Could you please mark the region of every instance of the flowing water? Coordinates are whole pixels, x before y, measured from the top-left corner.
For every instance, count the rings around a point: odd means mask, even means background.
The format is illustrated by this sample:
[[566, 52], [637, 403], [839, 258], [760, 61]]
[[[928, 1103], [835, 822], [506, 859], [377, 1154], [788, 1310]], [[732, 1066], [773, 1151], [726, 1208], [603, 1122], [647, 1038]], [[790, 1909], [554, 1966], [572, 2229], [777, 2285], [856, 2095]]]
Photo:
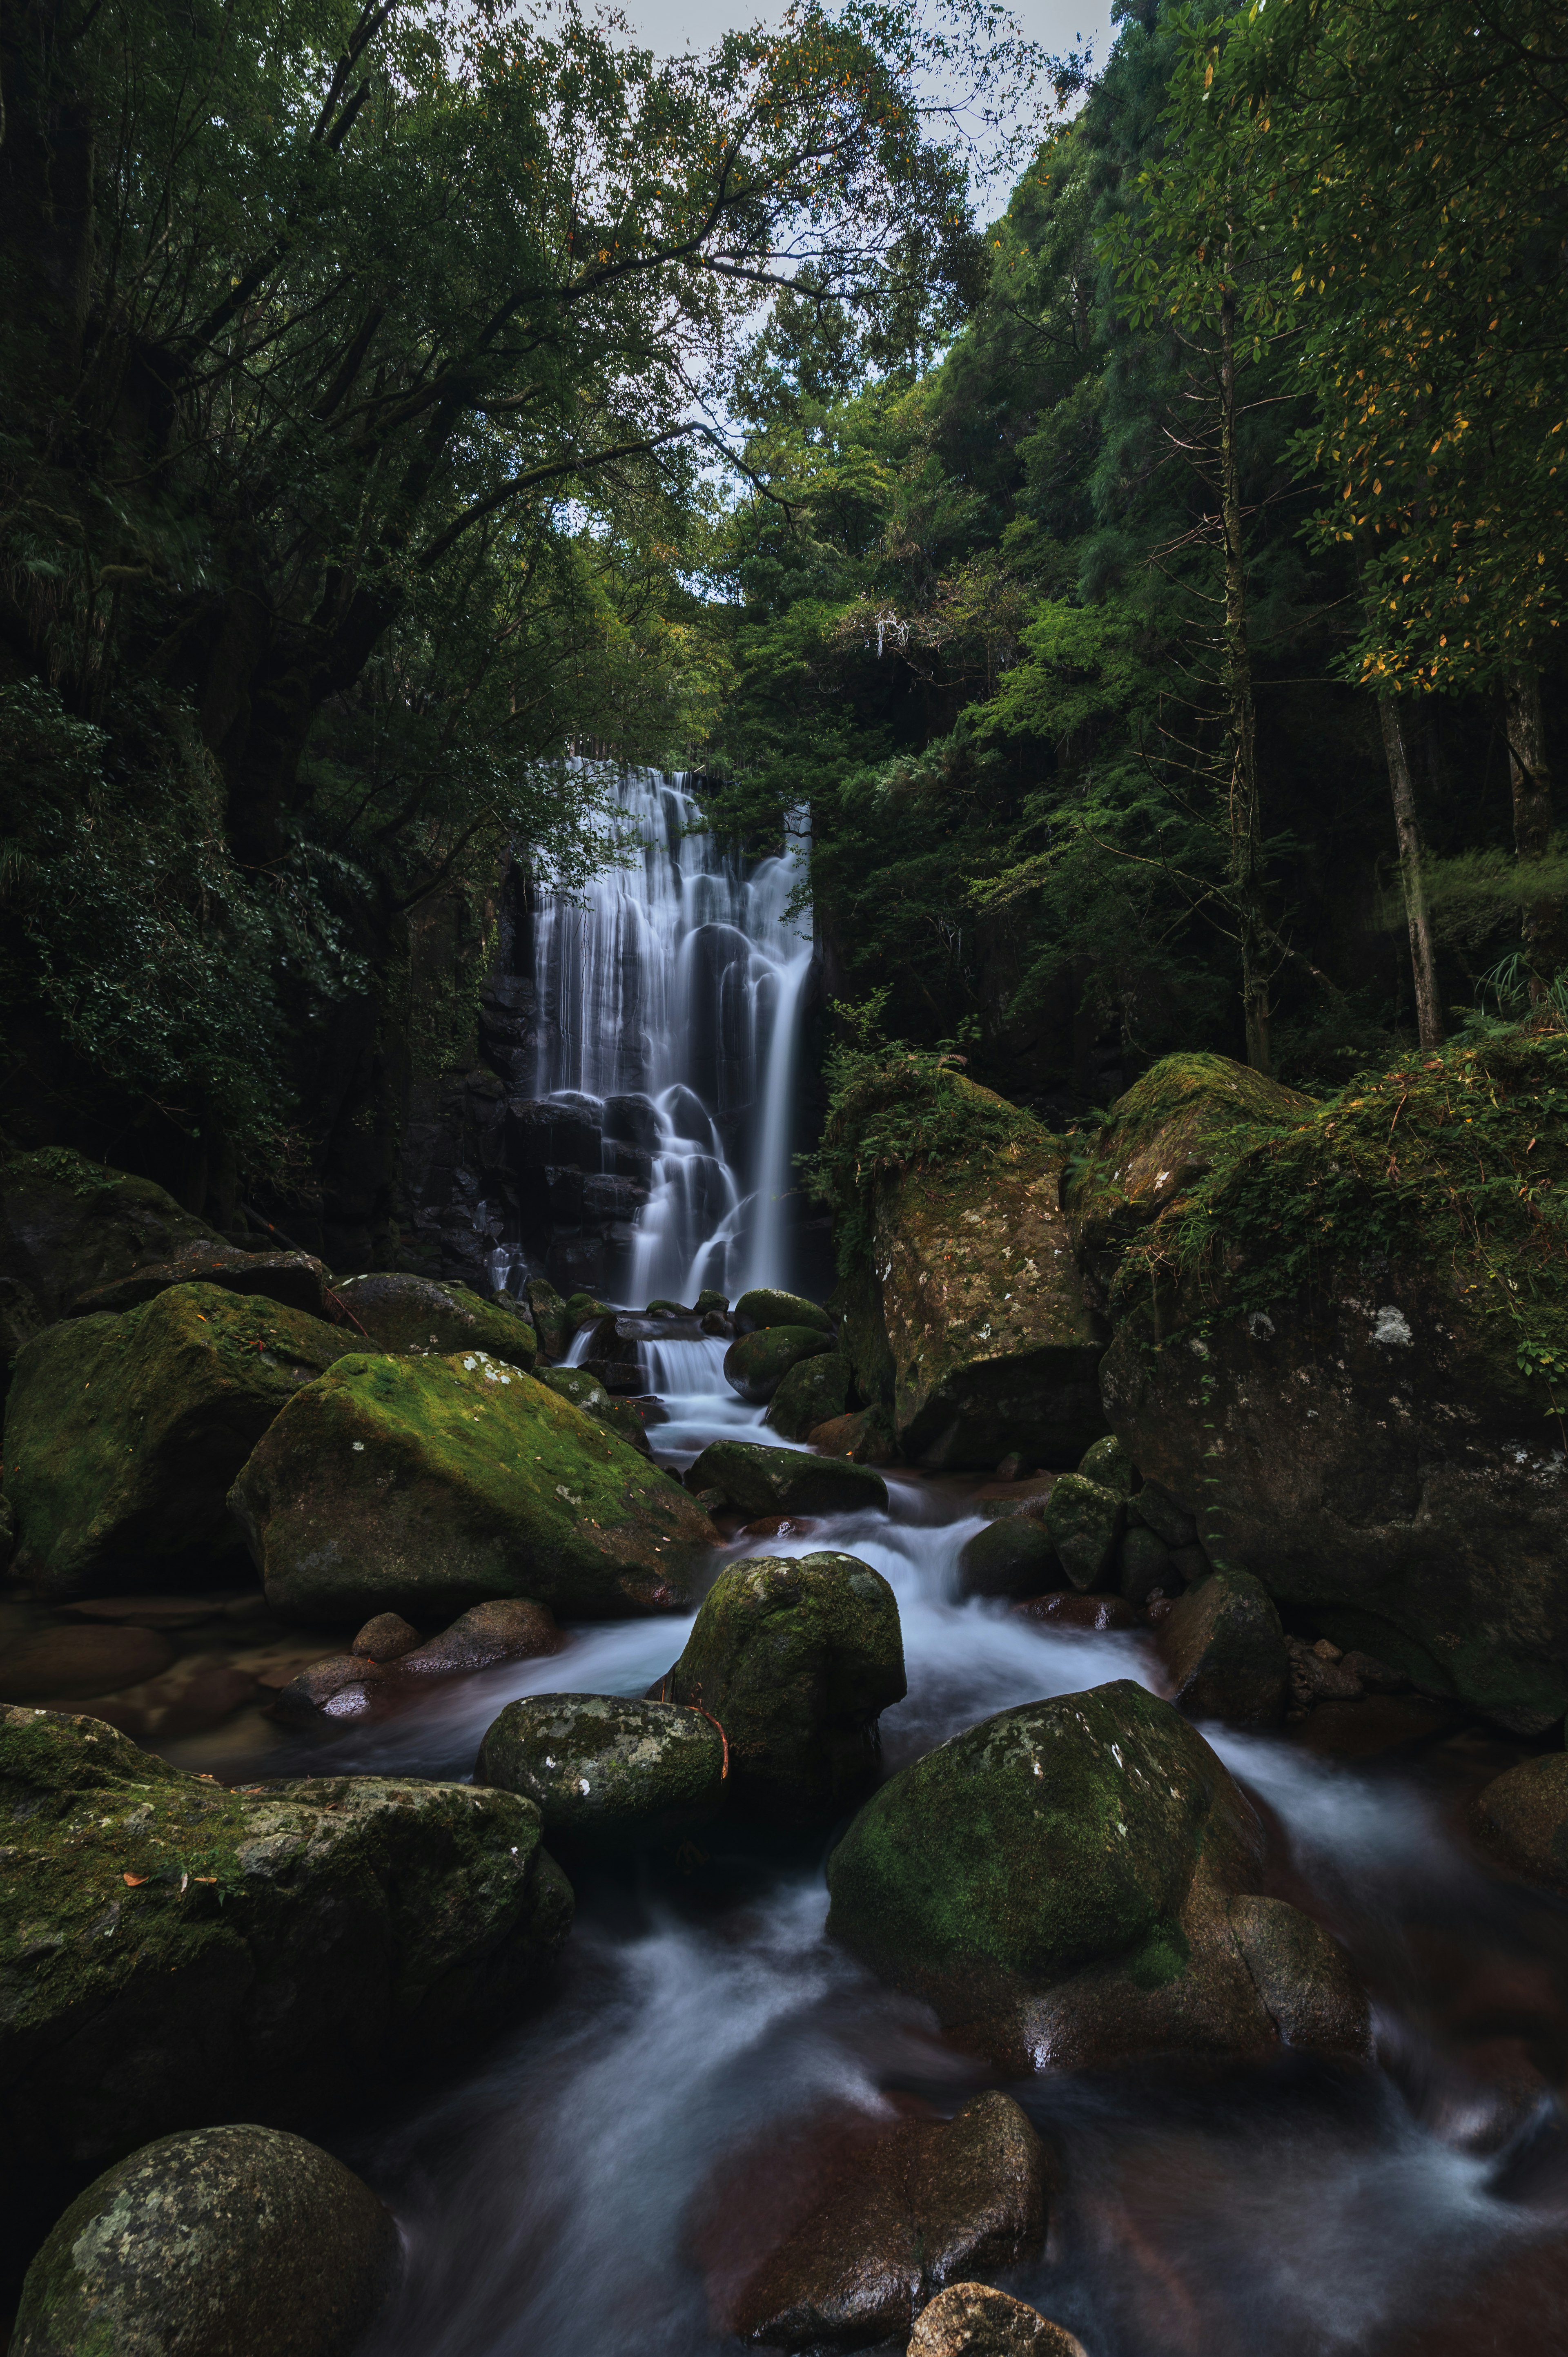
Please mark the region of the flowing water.
[[[1568, 2349], [1568, 2144], [1547, 2085], [1568, 2075], [1568, 1910], [1481, 1873], [1452, 1829], [1461, 1793], [1517, 1755], [1477, 1736], [1360, 1763], [1278, 1739], [1208, 1732], [1260, 1806], [1273, 1840], [1273, 1888], [1316, 1912], [1350, 1947], [1377, 2003], [1379, 2067], [1340, 2069], [1289, 2054], [1268, 2067], [1162, 2062], [1040, 2077], [1013, 2086], [1056, 2154], [1060, 2179], [1045, 2258], [1011, 2286], [1079, 2335], [1090, 2357], [1541, 2357]], [[585, 1875], [555, 1996], [464, 2069], [434, 2086], [410, 2053], [360, 2119], [320, 2122], [317, 2131], [376, 2185], [398, 2215], [409, 2257], [403, 2293], [369, 2357], [699, 2357], [728, 2348], [710, 2303], [806, 2127], [953, 2110], [987, 2078], [918, 2006], [876, 1986], [824, 1938], [826, 1844], [752, 1841], [721, 1826], [678, 1866]], [[542, 1082], [599, 1096], [640, 1090], [661, 1110], [660, 1196], [628, 1274], [628, 1301], [726, 1273], [778, 1282], [782, 1237], [755, 1205], [788, 1122], [794, 1020], [809, 953], [782, 925], [783, 876], [743, 876], [675, 828], [690, 806], [639, 784], [646, 867], [606, 880], [586, 932], [541, 950], [576, 1009]], [[997, 1709], [1126, 1675], [1160, 1684], [1147, 1639], [1044, 1629], [956, 1594], [956, 1555], [977, 1527], [973, 1481], [892, 1475], [889, 1512], [828, 1520], [765, 1551], [846, 1548], [886, 1575], [902, 1613], [909, 1694], [882, 1722], [888, 1771]], [[489, 1721], [513, 1697], [550, 1689], [638, 1695], [671, 1663], [691, 1623], [665, 1619], [577, 1629], [563, 1655], [453, 1682], [395, 1719], [274, 1750], [265, 1770], [466, 1776]], [[760, 1419], [723, 1384], [721, 1343], [657, 1344], [651, 1372], [671, 1412], [654, 1437], [678, 1465], [717, 1433], [756, 1432]], [[745, 1104], [752, 1128], [721, 1151], [723, 1124]]]

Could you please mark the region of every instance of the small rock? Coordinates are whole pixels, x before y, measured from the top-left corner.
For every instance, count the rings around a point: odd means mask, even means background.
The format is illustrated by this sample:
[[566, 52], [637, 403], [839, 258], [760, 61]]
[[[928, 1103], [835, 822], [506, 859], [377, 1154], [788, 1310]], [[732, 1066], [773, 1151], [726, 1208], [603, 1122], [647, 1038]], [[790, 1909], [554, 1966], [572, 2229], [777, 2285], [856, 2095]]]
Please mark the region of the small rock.
[[163, 1672], [175, 1657], [167, 1638], [151, 1630], [137, 1627], [91, 1626], [39, 1629], [10, 1639], [0, 1660], [0, 1701], [16, 1703], [93, 1697], [141, 1684]]
[[1283, 1719], [1286, 1703], [1290, 1657], [1276, 1608], [1260, 1581], [1243, 1571], [1218, 1571], [1183, 1597], [1161, 1628], [1161, 1650], [1176, 1688], [1175, 1702], [1190, 1718], [1219, 1718], [1239, 1726], [1270, 1726]]
[[1230, 1900], [1230, 1924], [1259, 1993], [1285, 2045], [1357, 2060], [1369, 2060], [1372, 2047], [1369, 2001], [1343, 1948], [1315, 1920], [1284, 1901], [1249, 1894]]
[[1118, 1553], [1118, 1580], [1122, 1595], [1134, 1604], [1144, 1604], [1155, 1591], [1167, 1592], [1178, 1584], [1178, 1577], [1173, 1569], [1170, 1551], [1153, 1528], [1139, 1526], [1127, 1528]]
[[728, 1340], [735, 1339], [736, 1329], [734, 1320], [723, 1311], [714, 1309], [703, 1312], [699, 1320], [702, 1332], [711, 1337]]
[[554, 1655], [565, 1641], [552, 1614], [545, 1606], [528, 1598], [503, 1598], [476, 1606], [457, 1618], [446, 1630], [403, 1656], [396, 1663], [397, 1675], [478, 1672], [506, 1662]]
[[415, 1650], [424, 1642], [419, 1631], [399, 1615], [388, 1612], [375, 1615], [362, 1626], [354, 1639], [349, 1651], [354, 1657], [376, 1663], [390, 1663]]
[[1326, 1638], [1321, 1638], [1313, 1644], [1311, 1650], [1320, 1660], [1329, 1663], [1337, 1662], [1341, 1657], [1341, 1650]]
[[347, 2357], [385, 2302], [397, 2279], [401, 2249], [394, 2221], [371, 2191], [341, 2163], [297, 2136], [249, 2125], [202, 2129], [148, 2144], [99, 2178], [63, 2214], [28, 2269], [11, 2346], [15, 2357], [80, 2357], [90, 2349], [135, 2357]]
[[1348, 1667], [1336, 1648], [1323, 1649], [1323, 1641], [1312, 1646], [1300, 1639], [1286, 1637], [1291, 1697], [1294, 1706], [1306, 1711], [1324, 1699], [1348, 1700], [1359, 1698], [1365, 1689], [1355, 1667]]
[[300, 1672], [278, 1691], [275, 1705], [276, 1716], [285, 1723], [306, 1726], [315, 1723], [324, 1714], [338, 1718], [360, 1716], [370, 1709], [370, 1686], [383, 1675], [377, 1663], [350, 1654], [327, 1656]]
[[1093, 1443], [1084, 1454], [1077, 1469], [1083, 1478], [1111, 1491], [1123, 1500], [1131, 1499], [1137, 1479], [1137, 1469], [1130, 1454], [1122, 1442], [1112, 1434], [1107, 1434]]
[[1078, 1588], [1086, 1589], [1103, 1584], [1112, 1571], [1122, 1526], [1123, 1503], [1117, 1492], [1079, 1474], [1068, 1474], [1055, 1482], [1045, 1507], [1045, 1524], [1068, 1579]]
[[1015, 1597], [1036, 1591], [1060, 1570], [1051, 1539], [1042, 1521], [1018, 1512], [993, 1522], [968, 1540], [960, 1554], [958, 1568], [960, 1594], [967, 1596]]
[[573, 1695], [531, 1696], [510, 1704], [488, 1729], [475, 1767], [475, 1782], [519, 1793], [539, 1806], [546, 1841], [564, 1847], [609, 1852], [650, 1841], [666, 1845], [679, 1841], [716, 1814], [724, 1797], [729, 1765], [725, 1733], [701, 1710], [654, 1701]]
[[889, 1411], [879, 1405], [842, 1415], [810, 1429], [806, 1437], [811, 1447], [822, 1454], [865, 1465], [885, 1466], [898, 1461]]
[[1004, 1456], [996, 1466], [993, 1478], [1000, 1481], [1011, 1483], [1022, 1479], [1026, 1469], [1024, 1458], [1017, 1452], [1014, 1451]]
[[787, 1536], [801, 1537], [812, 1534], [817, 1528], [816, 1523], [805, 1517], [778, 1514], [761, 1517], [744, 1525], [739, 1534], [743, 1537], [763, 1538]]
[[1074, 1591], [1058, 1591], [1032, 1598], [1015, 1604], [1013, 1609], [1021, 1617], [1033, 1621], [1051, 1623], [1093, 1632], [1126, 1630], [1139, 1625], [1139, 1612], [1123, 1596], [1086, 1595]]
[[723, 1314], [728, 1310], [729, 1305], [727, 1297], [712, 1288], [703, 1288], [698, 1295], [694, 1307], [700, 1314]]
[[908, 2345], [908, 2357], [1086, 2357], [1082, 2345], [1071, 2333], [1045, 2318], [1038, 2310], [983, 2283], [952, 2284], [926, 2307], [918, 2318]]
[[1529, 1759], [1488, 1783], [1472, 1803], [1468, 1814], [1469, 1830], [1481, 1847], [1528, 1879], [1557, 1890], [1568, 1891], [1568, 1752], [1555, 1752]]

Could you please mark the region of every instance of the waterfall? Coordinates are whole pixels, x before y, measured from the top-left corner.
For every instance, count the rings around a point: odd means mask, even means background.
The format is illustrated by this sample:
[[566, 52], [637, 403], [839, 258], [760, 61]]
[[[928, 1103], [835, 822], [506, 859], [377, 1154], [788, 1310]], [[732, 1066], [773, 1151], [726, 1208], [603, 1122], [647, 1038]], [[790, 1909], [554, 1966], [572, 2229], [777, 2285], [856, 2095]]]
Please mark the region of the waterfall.
[[800, 1022], [812, 956], [810, 926], [784, 915], [799, 875], [804, 828], [792, 823], [784, 855], [747, 863], [702, 830], [701, 808], [681, 782], [647, 770], [623, 773], [611, 791], [628, 863], [601, 869], [578, 900], [541, 893], [534, 906], [532, 966], [539, 1020], [532, 1093], [539, 1120], [553, 1107], [585, 1137], [600, 1133], [599, 1171], [583, 1182], [588, 1200], [612, 1218], [605, 1291], [634, 1307], [662, 1297], [691, 1302], [704, 1286], [734, 1297], [749, 1285], [790, 1283], [789, 1226], [784, 1200], [792, 1187]]

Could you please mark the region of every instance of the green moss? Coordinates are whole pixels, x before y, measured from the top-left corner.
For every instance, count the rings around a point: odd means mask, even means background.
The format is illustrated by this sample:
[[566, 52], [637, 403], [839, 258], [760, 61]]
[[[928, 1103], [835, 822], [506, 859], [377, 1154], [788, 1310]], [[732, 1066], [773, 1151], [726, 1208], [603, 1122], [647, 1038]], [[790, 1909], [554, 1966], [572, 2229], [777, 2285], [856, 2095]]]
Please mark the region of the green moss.
[[371, 1340], [384, 1350], [416, 1355], [446, 1355], [478, 1349], [509, 1364], [531, 1371], [538, 1358], [538, 1339], [531, 1323], [512, 1311], [486, 1301], [465, 1286], [389, 1271], [344, 1280], [339, 1289], [342, 1298]]
[[715, 1488], [736, 1508], [754, 1518], [775, 1512], [805, 1513], [886, 1510], [888, 1489], [880, 1476], [865, 1465], [753, 1443], [722, 1441], [709, 1444], [689, 1469], [687, 1480], [694, 1492]]
[[381, 1609], [419, 1619], [494, 1598], [527, 1595], [573, 1617], [675, 1609], [713, 1542], [712, 1523], [680, 1489], [636, 1450], [544, 1385], [477, 1352], [444, 1358], [349, 1357], [295, 1397], [244, 1469], [232, 1493], [273, 1604], [295, 1618], [353, 1625]]
[[645, 1427], [639, 1409], [633, 1400], [613, 1397], [597, 1380], [580, 1368], [563, 1367], [536, 1370], [537, 1379], [584, 1414], [596, 1418], [645, 1455], [650, 1453]]
[[16, 1570], [48, 1595], [69, 1595], [145, 1577], [166, 1579], [199, 1570], [238, 1539], [226, 1513], [225, 1494], [247, 1456], [287, 1400], [354, 1347], [349, 1333], [267, 1299], [202, 1283], [171, 1286], [137, 1309], [57, 1323], [27, 1345], [17, 1361], [4, 1420], [6, 1488], [17, 1522]]
[[832, 1335], [816, 1328], [775, 1324], [744, 1335], [732, 1343], [724, 1357], [725, 1380], [745, 1399], [757, 1405], [771, 1399], [789, 1372], [806, 1360], [832, 1351]]
[[853, 1382], [848, 1361], [834, 1351], [802, 1359], [789, 1370], [776, 1390], [764, 1422], [789, 1438], [804, 1441], [813, 1428], [847, 1412]]
[[716, 1813], [724, 1798], [728, 1769], [724, 1738], [713, 1721], [698, 1710], [661, 1702], [572, 1695], [532, 1697], [510, 1704], [487, 1731], [475, 1770], [476, 1782], [521, 1793], [540, 1809], [547, 1840], [609, 1851], [645, 1841], [675, 1842]]
[[832, 1321], [827, 1312], [806, 1297], [775, 1288], [752, 1288], [737, 1299], [733, 1315], [744, 1325], [747, 1320], [757, 1329], [784, 1327], [813, 1329], [824, 1334], [832, 1334]]

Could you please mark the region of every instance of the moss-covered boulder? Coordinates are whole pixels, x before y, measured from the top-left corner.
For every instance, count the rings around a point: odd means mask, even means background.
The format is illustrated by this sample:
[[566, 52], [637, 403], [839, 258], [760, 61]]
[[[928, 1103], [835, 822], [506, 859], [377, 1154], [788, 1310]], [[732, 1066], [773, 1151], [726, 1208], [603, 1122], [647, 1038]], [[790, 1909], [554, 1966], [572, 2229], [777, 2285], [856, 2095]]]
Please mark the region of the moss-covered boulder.
[[693, 1494], [718, 1490], [727, 1503], [752, 1518], [775, 1512], [810, 1514], [886, 1510], [888, 1488], [879, 1474], [862, 1463], [751, 1443], [721, 1441], [704, 1448], [684, 1478]]
[[566, 1315], [566, 1306], [557, 1288], [545, 1277], [531, 1277], [525, 1282], [522, 1297], [531, 1311], [542, 1356], [553, 1360], [562, 1357], [569, 1346], [575, 1329]]
[[1258, 1887], [1262, 1843], [1254, 1813], [1219, 1760], [1179, 1713], [1129, 1680], [1004, 1712], [955, 1737], [892, 1779], [863, 1808], [829, 1861], [830, 1931], [881, 1976], [930, 2002], [943, 2020], [1011, 2068], [1077, 2063], [1164, 2049], [1256, 2055], [1278, 2046], [1283, 2034], [1257, 1987], [1230, 1921], [1230, 1900]]
[[[976, 1146], [966, 1152], [961, 1129], [952, 1152], [907, 1171], [879, 1191], [873, 1214], [868, 1258], [875, 1299], [871, 1312], [846, 1320], [862, 1392], [872, 1396], [885, 1353], [897, 1436], [905, 1457], [931, 1469], [994, 1466], [1014, 1451], [1040, 1465], [1072, 1466], [1105, 1426], [1096, 1380], [1105, 1331], [1083, 1296], [1068, 1222], [1058, 1205], [1066, 1152], [1046, 1129], [967, 1081], [952, 1081], [953, 1101], [972, 1114]], [[1007, 1144], [995, 1148], [982, 1142], [1004, 1114], [1011, 1116]]]
[[1246, 1727], [1266, 1727], [1283, 1722], [1288, 1695], [1289, 1659], [1279, 1614], [1262, 1584], [1244, 1571], [1218, 1569], [1181, 1598], [1160, 1628], [1161, 1651], [1179, 1708], [1195, 1720], [1211, 1718]]
[[[806, 1297], [776, 1288], [757, 1287], [744, 1293], [734, 1305], [733, 1315], [739, 1329], [804, 1328], [831, 1335], [833, 1329], [830, 1313]], [[721, 1297], [715, 1297], [713, 1306], [725, 1307]]]
[[996, 1518], [966, 1542], [959, 1556], [959, 1587], [961, 1595], [1002, 1598], [1034, 1597], [1058, 1585], [1060, 1568], [1050, 1535], [1040, 1517], [1017, 1512]]
[[64, 1314], [74, 1317], [105, 1312], [116, 1313], [140, 1306], [175, 1285], [196, 1282], [214, 1284], [232, 1292], [271, 1299], [321, 1319], [335, 1315], [327, 1269], [317, 1257], [295, 1251], [250, 1252], [198, 1243], [186, 1248], [176, 1261], [142, 1265], [131, 1274], [79, 1294]]
[[127, 1313], [82, 1318], [50, 1326], [25, 1348], [15, 1368], [4, 1424], [6, 1491], [17, 1521], [16, 1571], [49, 1598], [125, 1591], [198, 1580], [243, 1544], [226, 1506], [227, 1492], [253, 1448], [287, 1402], [359, 1343], [352, 1333], [276, 1304], [205, 1285], [181, 1285]]
[[1044, 1509], [1044, 1523], [1069, 1582], [1082, 1591], [1108, 1583], [1113, 1570], [1124, 1518], [1123, 1500], [1116, 1491], [1080, 1473], [1064, 1475], [1055, 1482]]
[[1137, 1477], [1136, 1469], [1124, 1446], [1110, 1433], [1101, 1436], [1085, 1453], [1077, 1469], [1079, 1475], [1126, 1500], [1132, 1497]]
[[719, 1721], [727, 1741], [734, 1806], [770, 1824], [799, 1826], [827, 1824], [859, 1803], [875, 1781], [879, 1758], [878, 1715], [907, 1693], [899, 1617], [893, 1590], [879, 1573], [848, 1555], [824, 1551], [792, 1559], [756, 1557], [727, 1566], [704, 1598], [684, 1650], [660, 1690], [660, 1699], [707, 1710]]
[[[1520, 1031], [1469, 1042], [1360, 1080], [1321, 1105], [1272, 1098], [1247, 1114], [1232, 1072], [1192, 1088], [1186, 1114], [1148, 1112], [1138, 1152], [1156, 1178], [1196, 1123], [1203, 1140], [1183, 1189], [1171, 1178], [1123, 1245], [1107, 1296], [1117, 1327], [1101, 1372], [1108, 1418], [1147, 1479], [1195, 1516], [1210, 1555], [1247, 1571], [1337, 1643], [1401, 1668], [1426, 1692], [1456, 1697], [1520, 1733], [1541, 1732], [1568, 1712], [1568, 1473], [1556, 1412], [1567, 1405], [1568, 1265], [1545, 1207], [1568, 1194], [1568, 1038]], [[1102, 1238], [1131, 1216], [1131, 1201], [1106, 1211], [1088, 1180], [1088, 1232]], [[1117, 1152], [1121, 1106], [1105, 1153]]]
[[296, 1394], [244, 1467], [231, 1495], [274, 1609], [290, 1618], [356, 1627], [375, 1610], [427, 1620], [496, 1598], [529, 1596], [574, 1619], [677, 1609], [714, 1540], [712, 1524], [682, 1490], [625, 1442], [540, 1383], [475, 1351], [446, 1358], [350, 1357]]
[[775, 1391], [763, 1421], [788, 1438], [803, 1441], [813, 1429], [843, 1415], [848, 1408], [853, 1382], [849, 1362], [841, 1354], [832, 1351], [805, 1357], [791, 1366]]
[[1484, 1851], [1531, 1881], [1568, 1893], [1568, 1753], [1558, 1751], [1529, 1759], [1490, 1781], [1471, 1804], [1468, 1827]]
[[120, 2357], [209, 2357], [209, 2352], [246, 2352], [246, 2357], [349, 2357], [392, 2292], [402, 2266], [398, 2229], [383, 2205], [344, 2164], [301, 2137], [257, 2125], [209, 2127], [155, 2141], [103, 2174], [67, 2209], [28, 2269], [11, 2346], [16, 2357], [84, 2357], [100, 2351]]
[[486, 1301], [465, 1286], [396, 1272], [380, 1272], [344, 1279], [338, 1289], [339, 1297], [370, 1343], [390, 1352], [418, 1356], [447, 1356], [481, 1349], [496, 1360], [529, 1372], [539, 1356], [539, 1341], [532, 1324], [516, 1310]]
[[611, 1396], [596, 1376], [582, 1367], [542, 1368], [535, 1370], [539, 1380], [578, 1410], [602, 1423], [646, 1457], [652, 1454], [641, 1410], [637, 1400]]
[[519, 1796], [456, 1783], [324, 1778], [231, 1790], [177, 1770], [97, 1720], [12, 1707], [0, 1709], [0, 1818], [8, 1849], [0, 1890], [0, 2191], [8, 2201], [38, 2173], [102, 2167], [158, 2136], [240, 2117], [285, 2126], [381, 2083], [391, 2051], [430, 2052], [506, 2022], [544, 1973], [571, 1922], [571, 1889], [543, 1848], [538, 1810]]
[[523, 1794], [539, 1808], [547, 1841], [568, 1856], [575, 1851], [613, 1852], [640, 1846], [677, 1844], [715, 1815], [724, 1799], [728, 1770], [725, 1736], [701, 1710], [654, 1701], [565, 1694], [532, 1696], [510, 1704], [486, 1733], [475, 1769], [475, 1782]]
[[725, 1354], [723, 1366], [725, 1380], [740, 1396], [755, 1405], [770, 1401], [789, 1371], [805, 1360], [833, 1351], [830, 1334], [807, 1327], [777, 1326], [758, 1329], [734, 1340]]

